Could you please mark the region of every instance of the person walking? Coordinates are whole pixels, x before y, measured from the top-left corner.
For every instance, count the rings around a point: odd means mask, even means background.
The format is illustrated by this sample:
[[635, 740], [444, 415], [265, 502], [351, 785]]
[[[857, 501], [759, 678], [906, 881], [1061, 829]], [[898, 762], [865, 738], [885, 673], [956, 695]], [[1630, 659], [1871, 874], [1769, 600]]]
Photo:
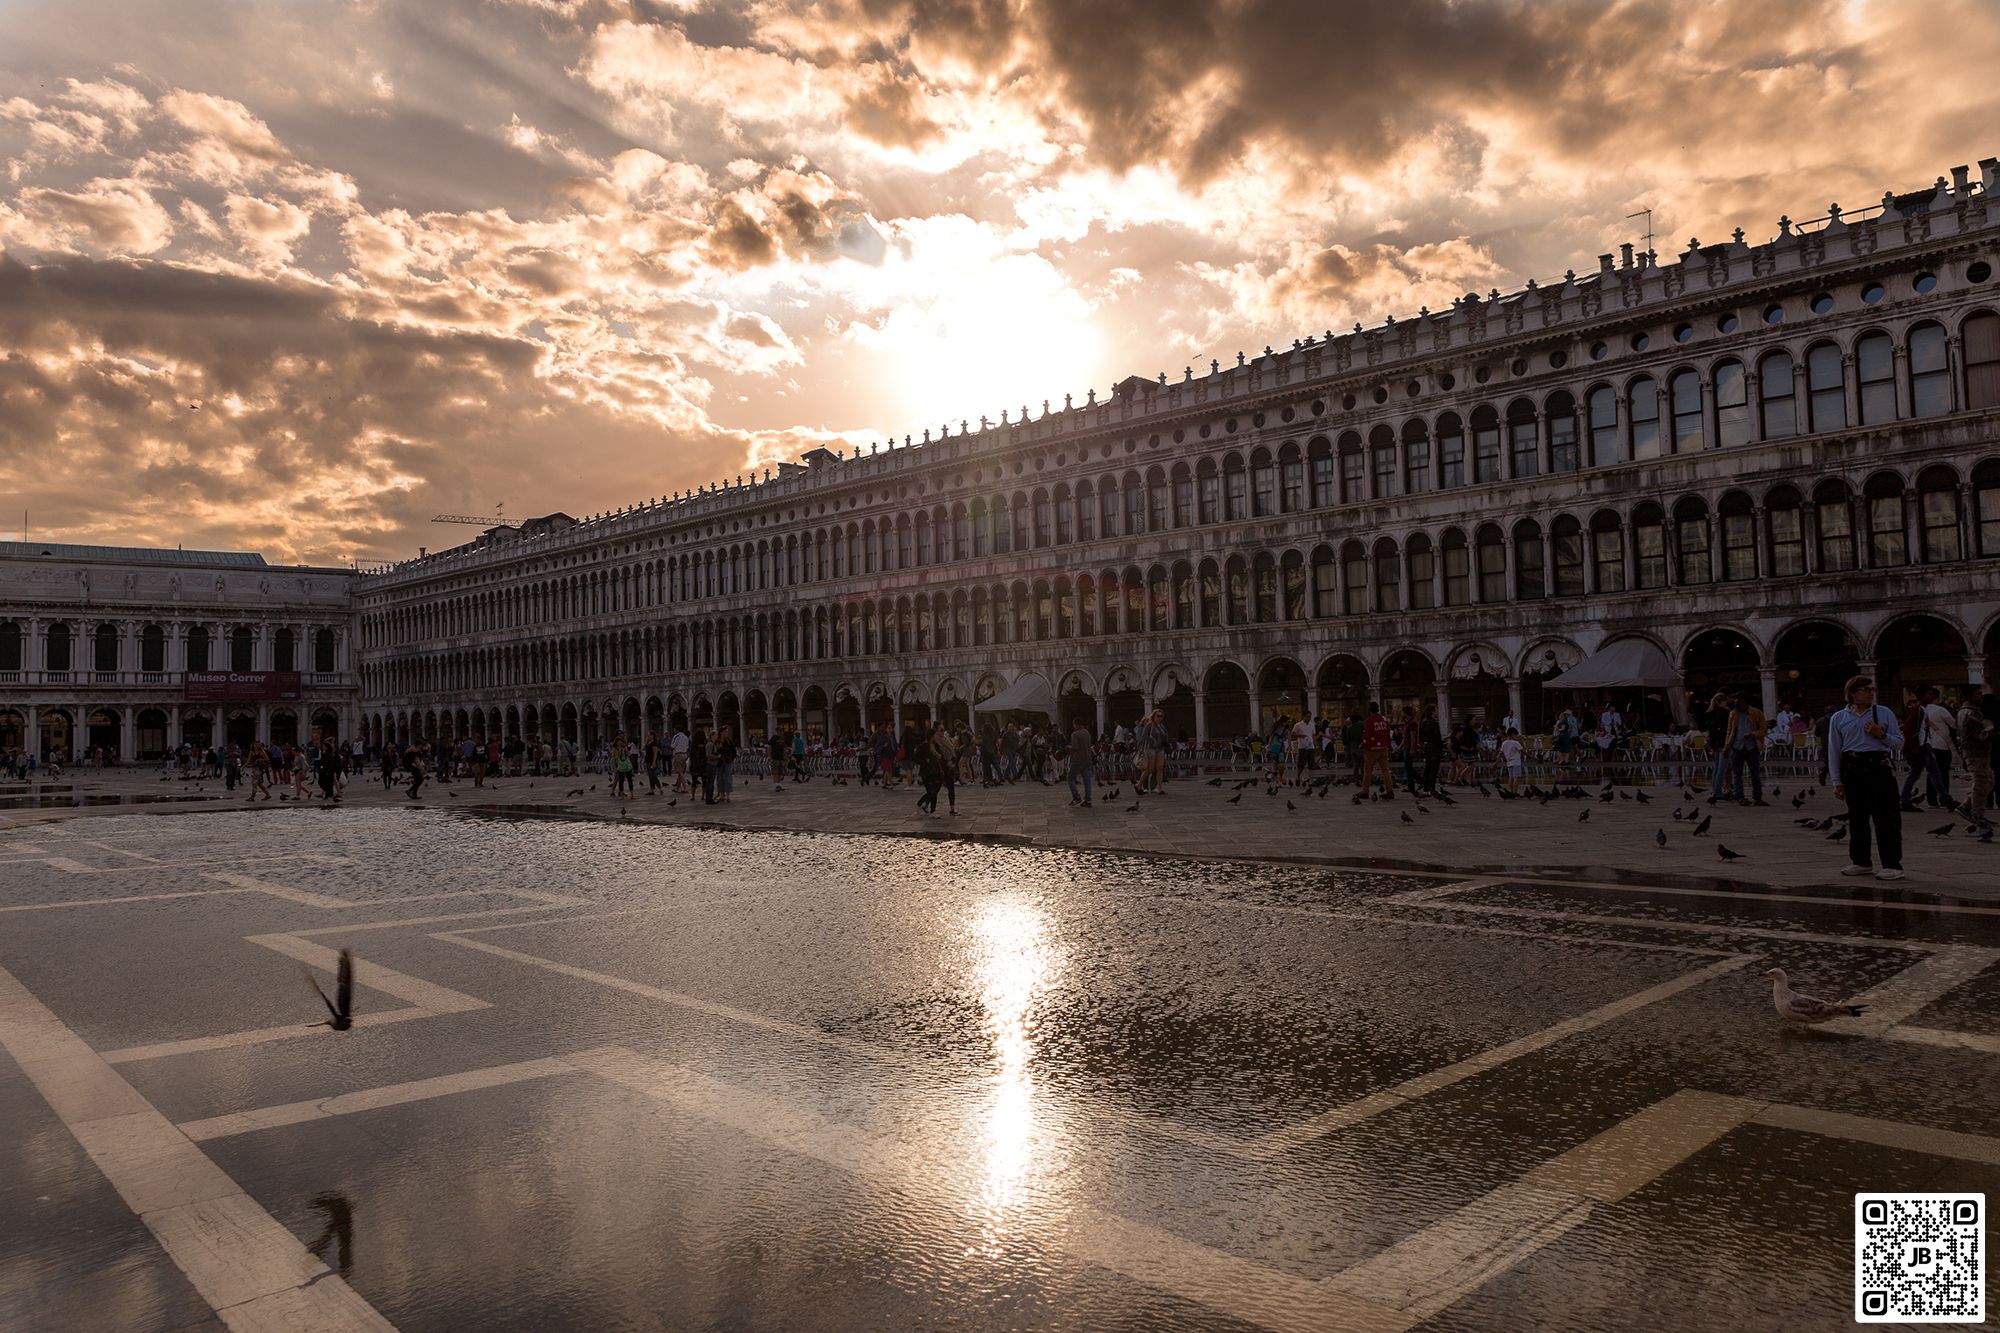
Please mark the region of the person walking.
[[1957, 749], [1966, 766], [1971, 788], [1970, 795], [1960, 810], [1969, 820], [1990, 831], [1995, 825], [1988, 812], [1994, 792], [1993, 756], [1997, 729], [1992, 716], [1990, 689], [1985, 683], [1969, 685], [1956, 719]]
[[1393, 796], [1395, 790], [1390, 762], [1392, 743], [1392, 728], [1382, 713], [1378, 702], [1371, 701], [1368, 706], [1368, 714], [1361, 726], [1360, 740], [1362, 759], [1360, 786], [1364, 792], [1372, 792], [1375, 771], [1379, 769], [1385, 794]]
[[[1847, 705], [1830, 719], [1827, 761], [1835, 798], [1846, 802], [1849, 814], [1849, 849], [1851, 864], [1840, 872], [1848, 877], [1874, 874], [1880, 880], [1902, 879], [1901, 811], [1893, 770], [1893, 757], [1903, 744], [1904, 737], [1894, 712], [1876, 704], [1876, 685], [1871, 677], [1857, 675], [1847, 680], [1844, 691]], [[1879, 847], [1882, 868], [1876, 872], [1871, 865], [1871, 843]]]
[[1073, 724], [1067, 743], [1068, 779], [1072, 805], [1090, 809], [1093, 803], [1094, 787], [1094, 767], [1093, 738], [1080, 715]]
[[786, 764], [790, 756], [791, 747], [785, 734], [781, 728], [773, 731], [768, 738], [767, 751], [773, 794], [780, 794], [784, 791], [783, 782]]
[[725, 725], [720, 729], [716, 743], [712, 768], [714, 789], [718, 803], [730, 803], [733, 790], [733, 766], [739, 750], [731, 727]]
[[[1733, 699], [1727, 727], [1731, 790], [1741, 805], [1766, 806], [1762, 796], [1762, 763], [1766, 726], [1763, 713], [1741, 695]], [[1749, 773], [1751, 797], [1745, 797], [1743, 777], [1746, 767]]]
[[714, 804], [714, 786], [710, 762], [710, 744], [704, 727], [696, 725], [690, 740], [688, 754], [688, 773], [691, 793], [698, 788], [705, 804]]
[[[1713, 695], [1703, 716], [1706, 739], [1713, 757], [1707, 804], [1714, 805], [1726, 797], [1740, 798], [1740, 789], [1732, 796], [1727, 790], [1730, 774], [1730, 731], [1733, 697], [1726, 691], [1718, 691]], [[1600, 730], [1608, 729], [1601, 723]]]

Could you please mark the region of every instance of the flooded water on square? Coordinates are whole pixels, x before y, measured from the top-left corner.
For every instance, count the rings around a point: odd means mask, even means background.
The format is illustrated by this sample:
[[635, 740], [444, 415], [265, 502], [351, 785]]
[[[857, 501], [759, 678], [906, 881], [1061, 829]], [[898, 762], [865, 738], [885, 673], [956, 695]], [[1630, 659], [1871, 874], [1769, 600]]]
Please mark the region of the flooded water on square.
[[[127, 897], [133, 902], [0, 914], [0, 961], [99, 1051], [314, 1020], [296, 962], [246, 938], [284, 930], [477, 1002], [457, 1013], [114, 1065], [177, 1124], [307, 1101], [310, 1118], [201, 1140], [204, 1152], [400, 1328], [1460, 1328], [1826, 1327], [1844, 1299], [1853, 1189], [1912, 1187], [1950, 1165], [1918, 1154], [1744, 1123], [1691, 1135], [1704, 1096], [1991, 1132], [1992, 1056], [1781, 1028], [1760, 972], [1781, 961], [1802, 988], [1848, 996], [1891, 981], [1935, 946], [1992, 947], [1981, 917], [1900, 923], [1830, 905], [1789, 924], [1765, 903], [1490, 883], [1438, 901], [1394, 902], [1440, 878], [863, 835], [730, 831], [383, 810], [303, 810], [164, 819], [112, 815], [7, 834], [67, 863], [7, 862], [0, 908]], [[1617, 1199], [1518, 1191], [1516, 1182], [1624, 1125], [1620, 1159], [1658, 1161]], [[0, 1242], [0, 1292], [64, 1285], [131, 1260], [116, 1228], [97, 1246]], [[0, 1165], [88, 1182], [66, 1137], [40, 1122]], [[326, 1098], [464, 1074], [466, 1085], [325, 1115]], [[406, 1007], [362, 974], [358, 1015]], [[215, 895], [217, 871], [281, 887]], [[168, 1326], [166, 1297], [125, 1327]], [[31, 1104], [17, 1079], [0, 1109]]]

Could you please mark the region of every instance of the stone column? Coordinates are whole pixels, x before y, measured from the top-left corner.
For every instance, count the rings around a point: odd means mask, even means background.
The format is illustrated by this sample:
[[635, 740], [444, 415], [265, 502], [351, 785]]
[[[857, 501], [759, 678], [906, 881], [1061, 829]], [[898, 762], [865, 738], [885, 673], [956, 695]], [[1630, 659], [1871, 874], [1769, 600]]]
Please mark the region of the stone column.
[[1969, 686], [1976, 686], [1985, 683], [1985, 661], [1983, 655], [1975, 652], [1967, 655], [1967, 682]]
[[[1856, 360], [1852, 353], [1843, 353], [1841, 357], [1841, 369], [1847, 426], [1852, 429], [1861, 423], [1859, 390]], [[1813, 423], [1816, 432], [1820, 423]]]
[[257, 705], [256, 716], [256, 729], [255, 740], [268, 741], [270, 730], [271, 707], [269, 703], [261, 702]]
[[1906, 370], [1907, 356], [1905, 343], [1900, 340], [1892, 341], [1892, 381], [1894, 388], [1895, 418], [1899, 421], [1908, 419], [1911, 414], [1911, 402], [1906, 380]]
[[[1197, 744], [1205, 743], [1208, 739], [1208, 732], [1206, 720], [1206, 705], [1205, 692], [1198, 689], [1194, 691], [1195, 737]], [[1100, 702], [1100, 719], [1102, 716], [1102, 706]]]
[[1451, 724], [1450, 720], [1451, 710], [1448, 679], [1440, 678], [1434, 682], [1435, 698], [1441, 728], [1448, 729]]
[[1778, 706], [1777, 668], [1769, 665], [1759, 667], [1759, 675], [1761, 690], [1761, 707], [1767, 719], [1775, 716]]
[[1509, 675], [1506, 680], [1509, 714], [1520, 724], [1524, 723], [1522, 681], [1518, 675]]
[[170, 753], [177, 751], [182, 742], [182, 727], [181, 710], [178, 705], [168, 705], [164, 710], [167, 717], [166, 744]]
[[137, 754], [135, 722], [137, 709], [130, 705], [124, 705], [118, 710], [121, 717], [120, 748], [119, 756], [121, 763], [130, 764], [136, 760]]
[[1106, 694], [1100, 689], [1095, 699], [1096, 729], [1095, 735], [1101, 737], [1106, 733], [1108, 722], [1108, 702]]
[[[1913, 487], [1904, 491], [1903, 506], [1905, 544], [1904, 566], [1913, 566], [1921, 563], [1922, 556], [1920, 518], [1921, 494]], [[1863, 506], [1865, 514], [1866, 502], [1864, 498]]]
[[1703, 433], [1703, 449], [1720, 447], [1718, 412], [1716, 398], [1711, 377], [1705, 374], [1699, 377], [1699, 387]]
[[1320, 713], [1321, 701], [1321, 691], [1317, 685], [1311, 685], [1306, 689], [1307, 717], [1311, 719], [1317, 719]]
[[1260, 695], [1255, 681], [1252, 681], [1249, 696], [1249, 710], [1250, 730], [1253, 735], [1261, 736], [1263, 732], [1263, 720]]

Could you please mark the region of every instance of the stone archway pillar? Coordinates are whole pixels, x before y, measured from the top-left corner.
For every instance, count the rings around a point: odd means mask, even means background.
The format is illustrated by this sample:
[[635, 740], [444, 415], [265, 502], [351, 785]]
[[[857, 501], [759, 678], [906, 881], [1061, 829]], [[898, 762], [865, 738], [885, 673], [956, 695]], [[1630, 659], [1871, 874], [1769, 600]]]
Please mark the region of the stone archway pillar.
[[1761, 708], [1767, 719], [1776, 715], [1778, 704], [1777, 669], [1774, 665], [1759, 666], [1759, 675], [1761, 691]]
[[1506, 678], [1509, 714], [1520, 724], [1524, 723], [1522, 682], [1519, 676], [1511, 675]]
[[1317, 685], [1310, 685], [1306, 691], [1307, 717], [1316, 721], [1319, 717], [1321, 706], [1321, 691]]
[[1451, 725], [1451, 715], [1450, 692], [1448, 679], [1439, 679], [1434, 682], [1436, 704], [1440, 728], [1448, 731]]
[[[1204, 691], [1197, 689], [1194, 693], [1195, 733], [1196, 744], [1205, 744], [1209, 738], [1206, 717], [1206, 697]], [[1100, 699], [1100, 717], [1102, 717], [1103, 704]]]
[[1249, 696], [1249, 713], [1250, 731], [1253, 736], [1261, 737], [1263, 733], [1263, 719], [1259, 691], [1254, 683]]
[[120, 763], [129, 765], [137, 759], [135, 718], [137, 713], [133, 706], [127, 705], [118, 710], [121, 717], [119, 752]]
[[1108, 697], [1106, 692], [1100, 688], [1095, 698], [1096, 729], [1095, 733], [1098, 738], [1102, 738], [1106, 734], [1108, 722]]
[[1976, 653], [1972, 653], [1967, 656], [1966, 670], [1968, 686], [1975, 686], [1985, 683], [1985, 660], [1983, 655]]

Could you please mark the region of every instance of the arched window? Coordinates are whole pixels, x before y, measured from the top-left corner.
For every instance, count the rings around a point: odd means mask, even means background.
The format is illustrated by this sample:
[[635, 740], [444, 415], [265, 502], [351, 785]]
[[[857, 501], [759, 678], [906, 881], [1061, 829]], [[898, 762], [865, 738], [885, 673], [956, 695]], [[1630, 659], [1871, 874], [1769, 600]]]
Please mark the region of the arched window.
[[1552, 524], [1551, 533], [1555, 595], [1561, 597], [1582, 596], [1585, 590], [1585, 557], [1582, 525], [1574, 516], [1561, 515]]
[[1339, 442], [1341, 501], [1346, 504], [1354, 504], [1368, 498], [1365, 475], [1365, 462], [1358, 433], [1349, 432], [1342, 435]]
[[1048, 491], [1038, 489], [1033, 496], [1033, 538], [1036, 549], [1048, 548], [1054, 540], [1054, 514], [1053, 503]]
[[101, 672], [114, 672], [119, 670], [119, 639], [117, 627], [108, 623], [99, 625], [94, 634], [94, 670]]
[[1507, 428], [1512, 475], [1518, 478], [1531, 477], [1539, 474], [1539, 449], [1538, 426], [1535, 406], [1530, 400], [1518, 399], [1509, 405], [1507, 417]]
[[1305, 505], [1305, 478], [1303, 460], [1296, 442], [1288, 442], [1282, 446], [1279, 456], [1279, 499], [1281, 512], [1292, 513], [1300, 511]]
[[1196, 521], [1193, 473], [1186, 462], [1175, 465], [1172, 476], [1172, 523], [1175, 528], [1183, 528], [1193, 525]]
[[1431, 474], [1431, 447], [1425, 423], [1420, 417], [1405, 422], [1402, 429], [1403, 463], [1406, 488], [1409, 494], [1421, 494], [1434, 488]]
[[1710, 528], [1707, 505], [1697, 497], [1687, 497], [1677, 503], [1674, 513], [1675, 551], [1680, 583], [1684, 585], [1708, 584], [1713, 578], [1709, 546]]
[[1506, 575], [1506, 554], [1503, 536], [1497, 525], [1487, 524], [1479, 529], [1476, 538], [1475, 559], [1479, 584], [1479, 598], [1482, 603], [1498, 603], [1507, 600]]
[[1590, 437], [1590, 465], [1595, 466], [1610, 466], [1626, 461], [1619, 429], [1617, 392], [1610, 385], [1600, 385], [1590, 391], [1586, 400]]
[[1337, 485], [1332, 447], [1326, 437], [1315, 437], [1308, 446], [1309, 497], [1313, 508], [1325, 508], [1337, 503]]
[[1668, 382], [1668, 391], [1671, 407], [1672, 451], [1676, 453], [1698, 452], [1703, 446], [1702, 408], [1699, 375], [1690, 368], [1673, 373]]
[[1742, 362], [1733, 359], [1727, 359], [1714, 366], [1713, 377], [1717, 422], [1718, 447], [1733, 447], [1748, 443], [1751, 437], [1751, 424], [1747, 396], [1747, 379]]
[[1936, 466], [1924, 469], [1918, 480], [1921, 551], [1924, 563], [1957, 561], [1963, 557], [1963, 545], [1960, 538], [1957, 477], [1949, 467]]
[[1839, 481], [1829, 480], [1819, 485], [1814, 495], [1816, 566], [1820, 572], [1851, 571], [1858, 565], [1852, 499], [1847, 487]]
[[1251, 492], [1252, 514], [1255, 518], [1269, 516], [1276, 512], [1276, 478], [1274, 462], [1267, 448], [1259, 447], [1254, 451], [1251, 461]]
[[1798, 492], [1787, 486], [1779, 486], [1767, 495], [1765, 505], [1769, 540], [1767, 558], [1770, 576], [1782, 578], [1802, 575], [1805, 571], [1805, 539], [1803, 510]]
[[1500, 480], [1501, 425], [1497, 412], [1490, 406], [1480, 406], [1472, 414], [1473, 462], [1473, 479], [1475, 483], [1494, 482]]
[[1431, 540], [1427, 535], [1419, 533], [1410, 538], [1405, 548], [1410, 590], [1409, 605], [1412, 610], [1433, 610], [1437, 603], [1436, 576], [1437, 571], [1436, 556]]
[[1718, 506], [1722, 555], [1722, 578], [1726, 581], [1747, 581], [1757, 578], [1756, 537], [1754, 508], [1749, 497], [1741, 492], [1731, 492], [1723, 497]]
[[1282, 559], [1280, 571], [1283, 617], [1288, 620], [1304, 619], [1306, 613], [1305, 598], [1305, 575], [1303, 558], [1298, 551], [1287, 551]]
[[1445, 602], [1447, 606], [1463, 606], [1471, 603], [1470, 553], [1464, 533], [1454, 527], [1446, 532], [1442, 541], [1441, 554], [1444, 574]]
[[1766, 440], [1788, 438], [1798, 433], [1798, 417], [1796, 409], [1796, 386], [1794, 360], [1788, 351], [1779, 350], [1766, 355], [1758, 361], [1759, 388], [1762, 438]]
[[1095, 497], [1091, 482], [1086, 481], [1078, 483], [1075, 498], [1077, 537], [1079, 541], [1088, 542], [1095, 539], [1097, 531], [1097, 511]]
[[1220, 485], [1217, 467], [1212, 459], [1204, 458], [1198, 461], [1196, 472], [1198, 522], [1212, 525], [1220, 520]]
[[1216, 626], [1222, 623], [1220, 611], [1221, 578], [1217, 562], [1211, 559], [1202, 561], [1199, 572], [1199, 590], [1201, 623], [1205, 626]]
[[1248, 515], [1248, 492], [1247, 479], [1243, 461], [1240, 455], [1232, 453], [1225, 457], [1223, 464], [1224, 500], [1224, 517], [1226, 521], [1240, 520]]
[[[912, 527], [907, 516], [898, 516], [896, 537], [897, 555], [897, 568], [911, 568], [915, 562]], [[768, 585], [768, 567], [766, 553], [760, 544], [760, 565]]]
[[1186, 561], [1175, 563], [1172, 573], [1175, 614], [1175, 627], [1181, 629], [1195, 628], [1196, 622], [1195, 618], [1196, 581], [1192, 567]]
[[1591, 543], [1598, 593], [1605, 594], [1623, 592], [1626, 586], [1624, 539], [1619, 516], [1614, 511], [1604, 510], [1594, 515], [1591, 522]]
[[1241, 556], [1231, 556], [1226, 567], [1226, 587], [1228, 620], [1231, 625], [1245, 624], [1249, 617], [1250, 583], [1247, 565]]
[[1099, 536], [1108, 539], [1120, 535], [1119, 518], [1119, 492], [1117, 480], [1107, 476], [1100, 481], [1098, 489], [1098, 514]]
[[273, 671], [290, 672], [297, 670], [297, 657], [295, 640], [293, 633], [289, 628], [281, 627], [275, 633], [273, 641]]
[[1908, 551], [1904, 488], [1902, 481], [1893, 474], [1881, 473], [1868, 480], [1865, 492], [1868, 520], [1869, 560], [1871, 567], [1895, 567], [1908, 563]]
[[1866, 334], [1856, 342], [1855, 357], [1860, 403], [1860, 422], [1864, 425], [1886, 424], [1896, 419], [1893, 345], [1888, 334], [1879, 331]]
[[1365, 550], [1359, 541], [1348, 541], [1342, 549], [1342, 575], [1345, 592], [1344, 611], [1350, 615], [1364, 614], [1368, 609], [1369, 588]]
[[1258, 552], [1253, 563], [1254, 618], [1259, 623], [1268, 623], [1278, 619], [1278, 594], [1276, 561], [1269, 552]]
[[0, 671], [16, 672], [24, 669], [24, 647], [25, 637], [21, 626], [17, 622], [0, 622]]
[[1075, 540], [1076, 503], [1068, 485], [1060, 485], [1057, 489], [1055, 502], [1056, 516], [1056, 542], [1066, 546]]
[[1544, 564], [1545, 558], [1544, 539], [1540, 525], [1528, 519], [1517, 524], [1514, 530], [1515, 564], [1515, 596], [1521, 600], [1540, 600], [1547, 595]]
[[1978, 464], [1973, 473], [1973, 485], [1977, 549], [1980, 556], [1990, 558], [2000, 555], [2000, 460], [1989, 459]]
[[1837, 346], [1830, 343], [1821, 343], [1808, 350], [1806, 365], [1810, 430], [1815, 433], [1839, 430], [1846, 427], [1845, 388], [1841, 354]]
[[[1017, 493], [1012, 499], [1013, 547], [1016, 552], [1031, 550], [1034, 539], [1032, 503], [1026, 495]], [[1143, 531], [1143, 494], [1136, 475], [1128, 474], [1128, 508], [1135, 502], [1142, 507], [1140, 513], [1133, 516], [1135, 521], [1133, 531]]]
[[1913, 418], [1946, 414], [1951, 410], [1951, 385], [1945, 332], [1941, 324], [1927, 323], [1912, 328], [1908, 337], [1908, 364], [1910, 380], [1910, 411]]
[[963, 503], [954, 505], [952, 513], [954, 558], [962, 561], [970, 558], [973, 550], [973, 526], [971, 514]]
[[1332, 547], [1321, 545], [1314, 549], [1311, 558], [1312, 616], [1321, 618], [1330, 617], [1338, 612], [1337, 595], [1338, 584], [1337, 568]]
[[71, 629], [67, 623], [57, 622], [46, 631], [45, 668], [52, 671], [67, 671], [72, 669], [72, 648]]
[[1659, 417], [1660, 413], [1659, 395], [1656, 383], [1650, 376], [1642, 376], [1635, 379], [1629, 387], [1631, 434], [1631, 457], [1640, 460], [1658, 457], [1661, 449]]
[[1965, 406], [1972, 409], [2000, 406], [2000, 316], [1990, 311], [1981, 311], [1967, 318], [1961, 327], [1965, 377]]
[[336, 670], [336, 643], [334, 631], [326, 626], [315, 630], [313, 641], [313, 670], [317, 672], [331, 672]]
[[1163, 532], [1169, 528], [1170, 493], [1165, 472], [1158, 466], [1149, 469], [1146, 479], [1146, 488], [1148, 512], [1148, 531]]
[[1399, 452], [1393, 428], [1385, 424], [1376, 426], [1370, 433], [1370, 452], [1374, 497], [1380, 499], [1398, 495]]
[[186, 637], [185, 650], [186, 662], [185, 669], [189, 671], [204, 672], [210, 670], [210, 634], [204, 626], [194, 626], [189, 629]]
[[1579, 445], [1577, 413], [1574, 399], [1568, 391], [1559, 391], [1550, 397], [1546, 405], [1550, 445], [1550, 468], [1553, 473], [1569, 473], [1577, 471], [1582, 463]]
[[1462, 422], [1456, 413], [1448, 412], [1439, 417], [1436, 442], [1438, 465], [1439, 488], [1455, 488], [1465, 484], [1465, 442]]
[[248, 625], [239, 625], [231, 633], [229, 643], [231, 664], [229, 669], [233, 672], [248, 672], [254, 670], [254, 633]]
[[1402, 572], [1398, 549], [1394, 541], [1386, 537], [1378, 540], [1374, 545], [1375, 581], [1375, 608], [1384, 612], [1396, 612], [1403, 609], [1401, 592]]
[[1658, 504], [1647, 503], [1636, 508], [1632, 520], [1632, 537], [1633, 559], [1636, 574], [1635, 587], [1641, 590], [1653, 590], [1667, 587], [1666, 521], [1664, 513]]
[[150, 623], [142, 629], [140, 641], [140, 671], [156, 673], [165, 672], [165, 634], [162, 626]]

